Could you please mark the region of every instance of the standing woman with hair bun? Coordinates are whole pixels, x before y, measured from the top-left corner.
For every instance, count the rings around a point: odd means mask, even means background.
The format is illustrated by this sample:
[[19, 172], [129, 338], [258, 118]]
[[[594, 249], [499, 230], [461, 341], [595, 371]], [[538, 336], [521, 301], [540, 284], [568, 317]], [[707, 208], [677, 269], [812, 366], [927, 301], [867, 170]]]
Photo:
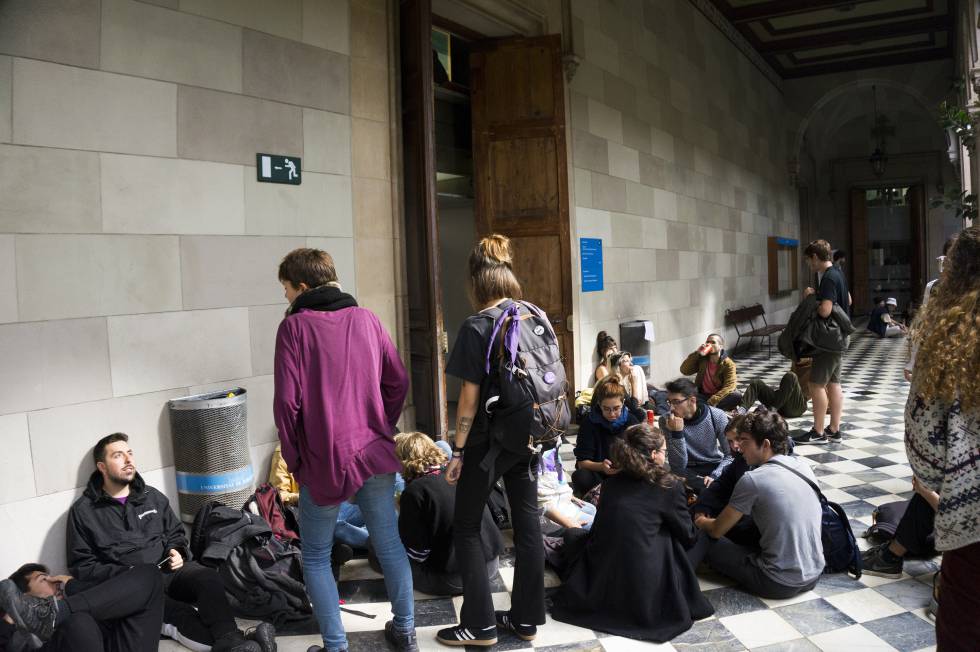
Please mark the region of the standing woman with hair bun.
[[942, 275], [928, 302], [918, 314], [912, 326], [912, 344], [918, 348], [905, 414], [906, 430], [905, 442], [910, 465], [920, 484], [940, 495], [935, 521], [935, 547], [943, 552], [936, 624], [938, 652], [975, 650], [980, 636], [980, 596], [976, 589], [980, 579], [980, 408], [980, 228], [974, 226], [960, 231], [947, 255]]
[[[521, 287], [512, 270], [512, 256], [509, 239], [501, 235], [489, 235], [476, 244], [469, 257], [469, 295], [476, 313], [465, 320], [461, 327], [447, 365], [446, 372], [462, 381], [457, 410], [456, 431], [451, 460], [445, 471], [446, 481], [457, 486], [453, 529], [458, 569], [462, 579], [464, 598], [459, 625], [439, 630], [437, 641], [450, 646], [489, 646], [497, 643], [497, 627], [510, 630], [523, 640], [534, 640], [538, 626], [545, 623], [544, 588], [544, 557], [537, 500], [537, 479], [528, 473], [533, 461], [532, 453], [518, 454], [502, 449], [489, 472], [480, 465], [490, 449], [489, 421], [485, 406], [492, 388], [487, 369], [496, 367], [496, 346], [488, 367], [487, 360], [495, 318], [514, 301], [522, 298]], [[502, 475], [511, 509], [516, 560], [511, 610], [494, 612], [480, 534], [481, 517], [492, 486]]]

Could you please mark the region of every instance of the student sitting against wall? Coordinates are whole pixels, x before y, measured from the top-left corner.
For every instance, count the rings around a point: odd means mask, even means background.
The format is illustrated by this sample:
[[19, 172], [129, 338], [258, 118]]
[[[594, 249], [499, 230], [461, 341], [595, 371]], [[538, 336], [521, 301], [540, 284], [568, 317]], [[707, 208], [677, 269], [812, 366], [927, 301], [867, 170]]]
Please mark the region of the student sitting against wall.
[[587, 537], [566, 538], [565, 559], [571, 560], [561, 572], [562, 585], [554, 597], [553, 617], [557, 620], [588, 628], [637, 639], [665, 642], [689, 629], [694, 621], [710, 616], [715, 610], [700, 591], [698, 580], [684, 550], [695, 543], [697, 533], [692, 524], [682, 481], [665, 468], [666, 442], [663, 435], [653, 426], [642, 424], [631, 427], [612, 444], [611, 456], [619, 473], [603, 484], [601, 508]]
[[725, 412], [709, 405], [699, 397], [695, 385], [688, 378], [680, 378], [666, 384], [667, 400], [671, 410], [669, 415], [660, 418], [660, 427], [668, 437], [668, 453], [671, 471], [685, 479], [689, 487], [698, 494], [720, 476], [733, 459], [724, 433], [729, 420]]
[[629, 397], [635, 401], [634, 409], [645, 404], [649, 398], [645, 373], [642, 367], [633, 364], [632, 355], [624, 350], [610, 356], [610, 363], [614, 371], [621, 379]]
[[728, 355], [724, 348], [725, 340], [720, 334], [713, 333], [708, 335], [704, 343], [684, 360], [680, 367], [680, 372], [685, 375], [696, 375], [695, 384], [702, 399], [710, 405], [725, 411], [731, 411], [738, 407], [742, 398], [740, 393], [736, 390], [737, 376], [735, 363]]
[[[455, 486], [446, 482], [441, 473], [448, 459], [444, 451], [424, 433], [416, 432], [395, 435], [395, 452], [401, 463], [406, 485], [401, 497], [398, 524], [399, 533], [410, 561], [414, 589], [432, 595], [458, 595], [463, 593], [462, 581], [456, 562], [453, 541], [453, 519], [455, 508]], [[497, 573], [499, 555], [503, 548], [502, 537], [488, 509], [484, 507], [480, 539], [483, 547], [487, 576], [492, 579]]]
[[[739, 447], [747, 463], [754, 468], [743, 475], [736, 485], [729, 503], [716, 519], [698, 513], [694, 524], [715, 539], [707, 551], [707, 561], [713, 569], [735, 580], [744, 590], [764, 598], [785, 599], [813, 589], [825, 567], [821, 538], [821, 505], [811, 486], [789, 469], [795, 470], [816, 483], [816, 478], [806, 461], [788, 455], [788, 431], [785, 421], [775, 412], [759, 410], [740, 417], [737, 424]], [[751, 516], [761, 534], [759, 549], [743, 546], [723, 537], [746, 515]]]
[[574, 452], [576, 459], [576, 470], [572, 476], [572, 485], [577, 495], [583, 495], [608, 477], [618, 472], [610, 458], [610, 451], [613, 441], [619, 437], [625, 429], [640, 422], [639, 417], [626, 407], [627, 391], [618, 375], [613, 374], [602, 379], [594, 389], [591, 409], [587, 417], [581, 422]]
[[892, 315], [897, 308], [897, 301], [893, 296], [884, 301], [880, 298], [876, 297], [874, 300], [875, 306], [871, 313], [867, 329], [876, 334], [879, 338], [894, 337], [901, 337], [907, 334], [908, 330], [906, 326], [896, 321]]
[[605, 331], [600, 331], [597, 336], [596, 343], [596, 354], [598, 359], [598, 363], [594, 371], [593, 378], [593, 385], [607, 376], [611, 373], [611, 368], [609, 364], [609, 357], [618, 351], [618, 345], [615, 339]]

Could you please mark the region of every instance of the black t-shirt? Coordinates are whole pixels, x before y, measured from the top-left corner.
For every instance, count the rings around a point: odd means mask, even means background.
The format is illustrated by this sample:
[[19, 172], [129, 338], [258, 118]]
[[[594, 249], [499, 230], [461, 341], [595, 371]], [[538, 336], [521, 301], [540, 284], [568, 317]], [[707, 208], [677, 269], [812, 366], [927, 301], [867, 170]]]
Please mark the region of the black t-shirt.
[[[497, 308], [484, 310], [467, 318], [460, 328], [446, 367], [446, 373], [460, 379], [480, 385], [480, 398], [473, 424], [466, 441], [466, 447], [477, 446], [488, 442], [488, 422], [485, 405], [490, 393], [490, 377], [486, 370], [486, 356], [495, 319], [510, 302], [506, 301]], [[490, 363], [493, 370], [497, 364], [498, 354], [493, 350]]]
[[848, 293], [845, 281], [839, 269], [832, 266], [823, 272], [816, 294], [818, 301], [830, 300], [836, 305], [840, 306], [846, 310], [848, 303]]
[[[453, 522], [455, 506], [455, 487], [448, 484], [442, 475], [436, 474], [420, 477], [408, 482], [401, 496], [398, 525], [400, 535], [409, 556], [434, 572], [456, 572], [453, 537]], [[502, 537], [488, 509], [484, 507], [481, 525], [481, 542], [486, 562], [498, 557], [503, 548]]]

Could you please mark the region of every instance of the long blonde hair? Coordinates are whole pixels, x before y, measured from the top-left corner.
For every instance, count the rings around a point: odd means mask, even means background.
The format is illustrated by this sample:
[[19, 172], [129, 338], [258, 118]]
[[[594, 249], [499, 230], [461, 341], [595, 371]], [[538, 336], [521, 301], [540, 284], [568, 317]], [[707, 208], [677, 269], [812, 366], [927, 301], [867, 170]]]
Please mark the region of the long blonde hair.
[[951, 404], [958, 398], [963, 408], [969, 410], [980, 406], [980, 227], [974, 226], [959, 232], [947, 256], [940, 280], [934, 287], [928, 302], [915, 318], [911, 334], [913, 342], [918, 348], [914, 372], [914, 392], [928, 399], [937, 399]]
[[469, 288], [471, 301], [476, 309], [481, 309], [494, 301], [505, 298], [520, 299], [522, 295], [521, 287], [512, 269], [513, 257], [509, 238], [499, 234], [492, 234], [482, 239], [474, 246], [469, 258], [469, 267], [470, 281]]
[[426, 474], [432, 468], [444, 465], [447, 461], [447, 456], [433, 441], [429, 436], [421, 432], [412, 432], [395, 435], [395, 452], [402, 465], [402, 473], [406, 481], [411, 480]]

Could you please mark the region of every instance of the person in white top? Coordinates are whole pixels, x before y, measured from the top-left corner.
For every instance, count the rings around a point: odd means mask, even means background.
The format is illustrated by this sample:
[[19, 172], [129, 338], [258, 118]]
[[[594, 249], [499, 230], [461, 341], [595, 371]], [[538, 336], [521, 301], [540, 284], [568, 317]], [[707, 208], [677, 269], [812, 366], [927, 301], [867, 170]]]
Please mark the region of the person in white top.
[[[911, 382], [912, 372], [915, 362], [918, 347], [910, 341], [909, 346], [909, 355], [908, 360], [904, 368], [904, 377], [907, 382]], [[938, 266], [940, 277], [942, 276], [947, 255], [954, 241], [955, 237], [950, 237], [945, 242], [943, 246], [942, 255], [937, 257]], [[939, 276], [935, 279], [929, 281], [925, 288], [922, 303], [919, 310], [925, 309], [933, 289], [936, 284], [939, 280]]]

